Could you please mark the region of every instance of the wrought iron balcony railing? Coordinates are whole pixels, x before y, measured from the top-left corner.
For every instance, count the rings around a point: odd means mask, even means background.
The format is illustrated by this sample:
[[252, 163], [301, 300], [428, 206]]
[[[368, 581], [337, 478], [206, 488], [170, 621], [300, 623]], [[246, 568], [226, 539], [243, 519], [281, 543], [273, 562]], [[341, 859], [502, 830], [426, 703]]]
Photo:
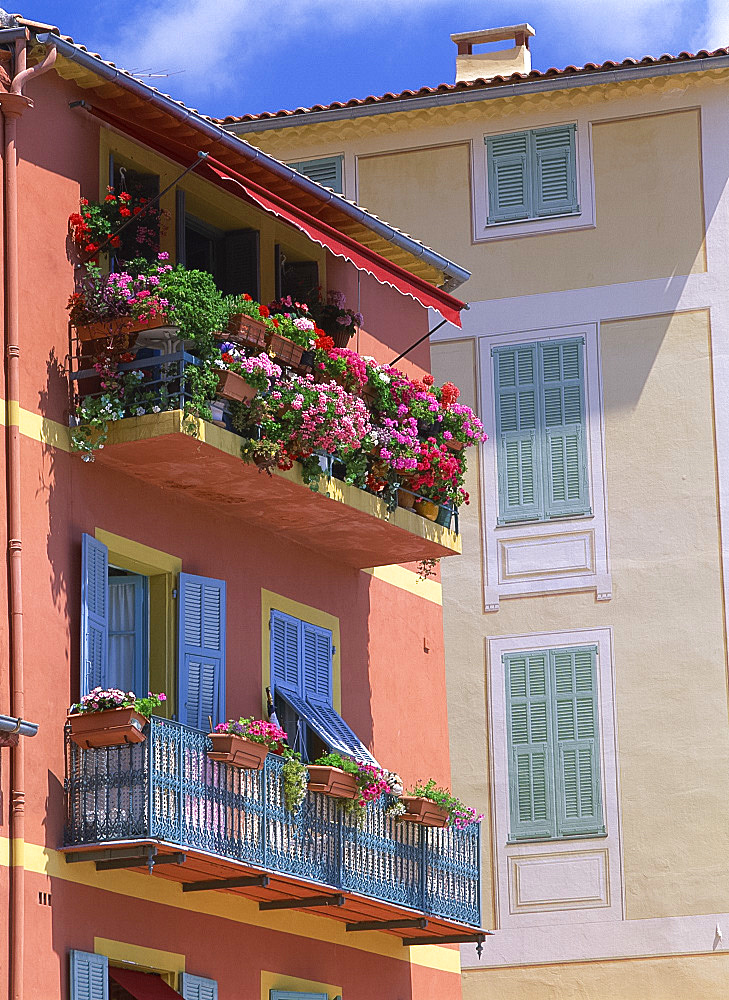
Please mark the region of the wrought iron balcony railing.
[[82, 750], [66, 737], [67, 847], [143, 842], [169, 845], [255, 870], [367, 898], [447, 921], [451, 932], [459, 925], [466, 930], [480, 927], [480, 831], [477, 823], [464, 829], [433, 829], [394, 819], [379, 806], [369, 806], [362, 822], [347, 815], [335, 799], [309, 792], [296, 815], [284, 806], [281, 773], [284, 759], [270, 753], [262, 771], [249, 771], [211, 761], [206, 754], [211, 744], [205, 733], [154, 716], [146, 729], [146, 740], [138, 745]]

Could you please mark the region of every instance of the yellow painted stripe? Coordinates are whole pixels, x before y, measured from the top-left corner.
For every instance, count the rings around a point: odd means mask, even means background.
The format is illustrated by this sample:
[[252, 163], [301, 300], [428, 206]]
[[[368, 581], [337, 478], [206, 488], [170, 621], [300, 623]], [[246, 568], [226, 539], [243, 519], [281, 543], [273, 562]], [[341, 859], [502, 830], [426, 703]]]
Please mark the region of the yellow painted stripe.
[[17, 402], [0, 400], [0, 423], [4, 426], [19, 426], [21, 434], [34, 440], [54, 446], [66, 451], [71, 451], [70, 434], [70, 429], [62, 424], [44, 417], [40, 414], [20, 407]]
[[[93, 862], [67, 864], [62, 852], [25, 842], [25, 863], [28, 871], [103, 890], [192, 912], [198, 912], [236, 922], [343, 946], [447, 973], [460, 974], [460, 951], [445, 946], [425, 945], [411, 949], [403, 947], [395, 937], [378, 932], [365, 932], [354, 935], [347, 933], [343, 922], [292, 911], [271, 913], [259, 911], [257, 902], [229, 894], [184, 894], [179, 883], [131, 871], [96, 872]], [[7, 838], [0, 838], [0, 862], [7, 866], [3, 859], [9, 857], [9, 843]], [[206, 897], [190, 899], [192, 895]]]
[[362, 570], [384, 582], [397, 587], [438, 605], [442, 605], [442, 586], [440, 582], [430, 579], [420, 579], [416, 573], [398, 565], [388, 565]]

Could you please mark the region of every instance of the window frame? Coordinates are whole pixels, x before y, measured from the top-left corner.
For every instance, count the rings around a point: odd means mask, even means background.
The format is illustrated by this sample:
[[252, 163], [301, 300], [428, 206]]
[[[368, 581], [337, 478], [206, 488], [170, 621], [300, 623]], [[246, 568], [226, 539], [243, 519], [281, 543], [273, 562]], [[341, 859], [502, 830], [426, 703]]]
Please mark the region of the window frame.
[[[475, 243], [570, 230], [595, 228], [596, 221], [595, 212], [594, 174], [592, 164], [592, 144], [591, 123], [584, 115], [579, 117], [556, 121], [542, 118], [535, 118], [507, 127], [471, 134], [471, 149], [472, 221], [473, 229], [472, 238]], [[551, 127], [558, 127], [565, 125], [575, 125], [576, 197], [579, 211], [519, 219], [489, 222], [489, 200], [487, 138], [524, 132], [532, 132]]]
[[288, 166], [296, 170], [304, 176], [316, 183], [321, 183], [312, 178], [301, 168], [310, 166], [310, 165], [331, 160], [337, 162], [336, 171], [339, 188], [328, 188], [338, 194], [344, 195], [345, 187], [345, 158], [343, 153], [334, 153], [326, 155], [319, 155], [306, 159], [302, 159], [295, 161], [286, 161]]

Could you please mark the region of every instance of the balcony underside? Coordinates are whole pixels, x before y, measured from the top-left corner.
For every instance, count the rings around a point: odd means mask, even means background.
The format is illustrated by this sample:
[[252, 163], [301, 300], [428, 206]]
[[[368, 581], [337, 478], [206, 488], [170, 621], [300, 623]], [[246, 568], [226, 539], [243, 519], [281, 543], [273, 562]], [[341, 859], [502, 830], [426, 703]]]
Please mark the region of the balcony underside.
[[96, 453], [98, 462], [163, 488], [183, 491], [186, 495], [229, 511], [248, 523], [341, 562], [360, 568], [440, 558], [461, 553], [460, 535], [399, 507], [389, 514], [380, 498], [337, 480], [322, 477], [318, 494], [304, 485], [298, 466], [287, 472], [275, 471], [269, 476], [240, 458], [241, 438], [211, 423], [185, 418], [180, 410], [125, 419], [111, 425], [106, 446]]
[[[262, 875], [269, 879], [268, 886], [258, 886], [211, 888], [200, 891], [223, 891], [243, 896], [258, 903], [302, 900], [302, 905], [285, 907], [335, 919], [348, 924], [400, 921], [424, 921], [426, 926], [367, 928], [392, 934], [411, 944], [415, 941], [425, 944], [454, 943], [454, 938], [464, 941], [480, 942], [488, 932], [472, 926], [430, 915], [388, 902], [375, 900], [354, 893], [212, 855], [175, 844], [151, 840], [138, 839], [133, 841], [91, 844], [62, 848], [68, 862], [100, 862], [101, 866], [119, 867], [148, 874], [148, 861], [141, 855], [150, 848], [156, 851], [156, 862], [151, 875], [174, 881], [181, 885]], [[319, 905], [307, 907], [306, 900], [316, 898]], [[333, 900], [331, 905], [322, 904], [324, 896]], [[162, 859], [176, 857], [174, 863], [165, 863]], [[336, 905], [337, 897], [343, 897], [344, 905]], [[353, 939], [358, 932], [352, 931]]]

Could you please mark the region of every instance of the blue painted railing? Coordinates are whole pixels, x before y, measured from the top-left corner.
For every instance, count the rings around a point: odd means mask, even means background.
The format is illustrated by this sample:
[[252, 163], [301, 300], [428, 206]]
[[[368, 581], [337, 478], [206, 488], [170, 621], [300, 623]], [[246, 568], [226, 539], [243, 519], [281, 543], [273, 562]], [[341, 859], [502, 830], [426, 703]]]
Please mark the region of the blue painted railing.
[[270, 753], [262, 771], [245, 770], [212, 761], [206, 756], [211, 744], [206, 734], [177, 723], [153, 717], [146, 729], [146, 741], [137, 745], [83, 750], [66, 737], [67, 846], [148, 839], [162, 841], [336, 889], [346, 890], [474, 927], [480, 927], [480, 829], [477, 823], [464, 829], [432, 829], [388, 817], [381, 806], [369, 806], [362, 822], [348, 816], [334, 798], [309, 792], [296, 815], [285, 809], [281, 778], [283, 759]]

